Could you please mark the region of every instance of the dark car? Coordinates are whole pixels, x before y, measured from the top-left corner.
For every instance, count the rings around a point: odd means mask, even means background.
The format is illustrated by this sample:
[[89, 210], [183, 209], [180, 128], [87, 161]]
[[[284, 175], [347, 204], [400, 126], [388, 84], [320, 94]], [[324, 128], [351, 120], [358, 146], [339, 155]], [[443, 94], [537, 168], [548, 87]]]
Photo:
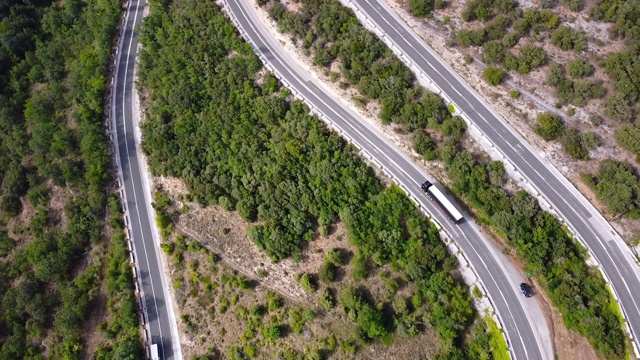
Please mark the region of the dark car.
[[425, 182], [421, 184], [421, 187], [424, 192], [427, 192], [430, 186], [431, 188], [432, 184], [432, 183], [428, 181], [425, 181]]
[[524, 296], [528, 298], [534, 295], [533, 294], [533, 293], [530, 286], [529, 285], [525, 283], [521, 283], [520, 285], [521, 291]]

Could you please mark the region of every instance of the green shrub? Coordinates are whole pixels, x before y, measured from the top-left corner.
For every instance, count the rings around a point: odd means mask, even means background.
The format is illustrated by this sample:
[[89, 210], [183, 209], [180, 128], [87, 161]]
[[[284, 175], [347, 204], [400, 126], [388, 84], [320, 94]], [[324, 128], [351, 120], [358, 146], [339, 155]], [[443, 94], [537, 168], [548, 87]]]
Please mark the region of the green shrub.
[[298, 281], [301, 285], [304, 290], [309, 293], [315, 292], [317, 288], [310, 274], [304, 273], [298, 277]]
[[551, 36], [551, 40], [552, 44], [565, 51], [569, 50], [580, 51], [586, 47], [587, 43], [584, 33], [572, 29], [572, 28], [565, 26], [560, 26], [553, 32]]
[[503, 70], [497, 67], [492, 66], [488, 66], [484, 71], [484, 77], [487, 82], [492, 85], [495, 86], [499, 85], [503, 80], [505, 76], [505, 74]]
[[581, 11], [584, 7], [584, 0], [563, 0], [563, 4], [572, 11], [577, 12]]
[[318, 302], [319, 306], [328, 311], [335, 307], [335, 299], [331, 292], [329, 288], [324, 288], [319, 292], [318, 297]]
[[328, 250], [325, 257], [325, 261], [329, 262], [335, 266], [339, 266], [343, 264], [344, 258], [343, 252], [341, 249], [337, 248], [333, 248], [333, 249]]
[[413, 16], [420, 17], [425, 17], [429, 16], [433, 7], [432, 0], [409, 0], [408, 3], [409, 7], [409, 11]]
[[275, 311], [283, 306], [283, 302], [281, 298], [275, 293], [271, 291], [267, 292], [268, 311], [271, 312]]
[[337, 267], [334, 264], [325, 260], [321, 266], [318, 274], [321, 281], [325, 283], [329, 283], [334, 281], [335, 279]]
[[564, 124], [562, 120], [558, 115], [551, 113], [548, 112], [537, 115], [537, 124], [534, 128], [534, 131], [538, 134], [544, 139], [548, 141], [553, 140], [559, 137], [563, 133], [564, 129]]
[[562, 136], [561, 141], [562, 142], [564, 151], [573, 158], [581, 160], [588, 160], [589, 158], [588, 150], [584, 147], [579, 133], [576, 129], [570, 128], [566, 128]]
[[587, 77], [592, 75], [594, 71], [594, 67], [590, 64], [583, 58], [578, 58], [567, 63], [567, 71], [570, 76], [574, 78], [580, 78]]
[[435, 143], [428, 134], [427, 134], [422, 130], [418, 129], [413, 132], [413, 137], [412, 141], [413, 149], [419, 154], [426, 160], [429, 161], [433, 160], [437, 158], [437, 147]]
[[501, 41], [490, 41], [483, 44], [483, 59], [485, 63], [490, 64], [501, 64], [505, 56], [506, 51]]

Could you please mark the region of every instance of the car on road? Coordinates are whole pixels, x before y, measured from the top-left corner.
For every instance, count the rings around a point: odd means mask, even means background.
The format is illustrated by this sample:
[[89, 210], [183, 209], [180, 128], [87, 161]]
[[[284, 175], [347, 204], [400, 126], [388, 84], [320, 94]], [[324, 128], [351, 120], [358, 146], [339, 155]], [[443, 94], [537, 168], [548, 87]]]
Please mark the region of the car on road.
[[528, 284], [524, 283], [521, 283], [520, 286], [521, 291], [524, 296], [528, 298], [534, 295], [533, 294], [531, 287]]

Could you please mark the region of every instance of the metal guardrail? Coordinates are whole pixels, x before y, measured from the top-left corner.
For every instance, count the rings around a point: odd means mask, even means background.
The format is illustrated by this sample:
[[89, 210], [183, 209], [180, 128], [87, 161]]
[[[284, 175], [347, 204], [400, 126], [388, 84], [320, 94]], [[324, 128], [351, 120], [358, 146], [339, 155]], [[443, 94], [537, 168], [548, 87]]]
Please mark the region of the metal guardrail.
[[[366, 158], [374, 163], [391, 179], [399, 186], [436, 227], [440, 231], [446, 233], [443, 228], [438, 222], [410, 193], [404, 183], [398, 179], [387, 169], [383, 166], [357, 142], [352, 139], [349, 135], [321, 111], [314, 106], [299, 94], [296, 89], [271, 66], [268, 60], [262, 55], [257, 46], [242, 28], [225, 0], [224, 3], [224, 9], [236, 28], [244, 39], [250, 44], [265, 66], [283, 84], [291, 91], [293, 97], [298, 100], [302, 101], [308, 105], [312, 113], [316, 115], [357, 148]], [[454, 241], [449, 241], [446, 245], [451, 245], [452, 249], [448, 248], [455, 257], [458, 258], [460, 264], [464, 264], [471, 269], [476, 281], [468, 286], [478, 285], [489, 301], [491, 311], [490, 315], [496, 320], [496, 324], [503, 334], [509, 348], [509, 356], [513, 358], [510, 342], [507, 332], [503, 330], [502, 320], [498, 312], [495, 311], [495, 306], [484, 284], [478, 275], [474, 267], [468, 260], [461, 249], [456, 245]], [[452, 238], [447, 234], [448, 238]]]
[[[417, 75], [418, 80], [422, 85], [432, 89], [449, 104], [454, 105], [458, 114], [482, 137], [478, 141], [481, 145], [488, 146], [494, 151], [498, 153], [502, 162], [507, 164], [514, 176], [519, 173], [515, 165], [498, 150], [474, 122], [472, 117], [458, 109], [456, 105], [430, 78], [428, 74], [411, 62], [396, 44], [387, 36], [371, 21], [367, 18], [366, 14], [359, 9], [357, 5], [350, 0], [340, 0], [346, 3], [355, 13], [358, 18], [364, 19], [364, 23], [371, 28], [388, 47]], [[563, 219], [560, 213], [554, 210], [549, 200], [537, 189], [536, 185], [528, 181], [525, 177], [521, 177], [520, 181], [525, 183], [530, 187], [529, 192], [537, 198], [544, 201], [550, 212], [566, 225], [572, 236], [575, 239], [593, 255], [591, 248], [578, 236], [575, 227]], [[638, 349], [638, 340], [628, 324], [627, 315], [622, 307], [618, 296], [608, 277], [594, 256], [589, 256], [596, 265], [594, 266], [599, 269], [610, 288], [616, 302], [621, 311], [625, 328], [633, 346], [636, 357], [640, 357]], [[555, 174], [579, 200], [583, 197], [575, 188], [547, 159], [543, 157], [544, 164], [551, 172]], [[500, 117], [485, 100], [472, 89], [472, 93], [498, 118]], [[603, 218], [614, 238], [620, 236], [607, 220]], [[587, 201], [590, 213], [595, 213], [602, 217], [600, 213]], [[634, 259], [639, 259], [628, 246], [624, 246]], [[525, 146], [531, 147], [524, 139], [520, 139]], [[398, 19], [400, 23], [404, 23], [403, 19]], [[391, 9], [390, 14], [395, 15]], [[463, 84], [465, 80], [459, 79]], [[435, 59], [439, 57], [435, 54]], [[449, 68], [445, 63], [445, 68]], [[517, 137], [521, 137], [516, 133]]]

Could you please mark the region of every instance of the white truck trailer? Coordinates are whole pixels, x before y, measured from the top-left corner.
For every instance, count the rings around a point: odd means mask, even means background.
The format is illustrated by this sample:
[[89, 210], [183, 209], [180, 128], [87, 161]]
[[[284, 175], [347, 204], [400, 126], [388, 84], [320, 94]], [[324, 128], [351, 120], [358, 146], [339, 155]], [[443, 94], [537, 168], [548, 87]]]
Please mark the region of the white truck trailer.
[[462, 215], [445, 195], [435, 186], [429, 181], [425, 181], [421, 186], [422, 190], [426, 193], [429, 198], [437, 203], [451, 221], [457, 224], [463, 217]]

